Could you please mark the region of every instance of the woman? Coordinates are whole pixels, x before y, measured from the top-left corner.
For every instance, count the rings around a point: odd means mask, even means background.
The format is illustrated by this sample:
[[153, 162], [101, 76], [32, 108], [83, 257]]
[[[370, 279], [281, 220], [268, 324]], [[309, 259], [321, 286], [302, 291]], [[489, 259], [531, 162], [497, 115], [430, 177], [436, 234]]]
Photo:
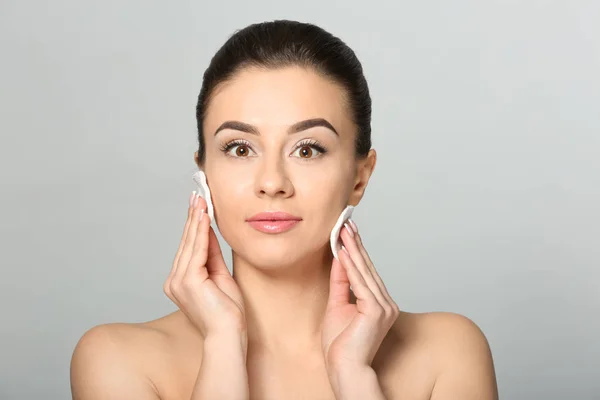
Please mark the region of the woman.
[[476, 325], [464, 317], [446, 313], [413, 314], [400, 311], [372, 265], [355, 222], [346, 223], [340, 234], [344, 247], [334, 259], [329, 243], [330, 232], [344, 207], [359, 204], [377, 160], [370, 139], [371, 99], [361, 66], [352, 50], [336, 37], [313, 25], [284, 20], [252, 25], [234, 34], [214, 57], [205, 73], [197, 107], [199, 149], [194, 156], [196, 164], [207, 176], [219, 231], [233, 250], [233, 276], [228, 272], [203, 199], [192, 194], [183, 236], [164, 290], [180, 310], [157, 320], [140, 324], [111, 324], [94, 327], [83, 336], [75, 349], [70, 370], [74, 399], [435, 399], [497, 399], [497, 390], [492, 359], [486, 339]]

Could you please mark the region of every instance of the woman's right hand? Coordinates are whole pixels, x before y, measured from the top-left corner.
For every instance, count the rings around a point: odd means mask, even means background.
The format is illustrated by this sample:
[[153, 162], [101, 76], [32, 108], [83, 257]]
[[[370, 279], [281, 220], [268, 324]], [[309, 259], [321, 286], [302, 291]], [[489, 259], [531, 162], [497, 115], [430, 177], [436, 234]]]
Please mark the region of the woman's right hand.
[[206, 211], [207, 207], [204, 198], [197, 196], [194, 191], [190, 198], [190, 205], [182, 239], [176, 254], [171, 271], [163, 286], [165, 294], [176, 304], [205, 338], [240, 334], [243, 338], [246, 334], [246, 321], [242, 294], [238, 286], [227, 268], [216, 236], [210, 224], [210, 218]]

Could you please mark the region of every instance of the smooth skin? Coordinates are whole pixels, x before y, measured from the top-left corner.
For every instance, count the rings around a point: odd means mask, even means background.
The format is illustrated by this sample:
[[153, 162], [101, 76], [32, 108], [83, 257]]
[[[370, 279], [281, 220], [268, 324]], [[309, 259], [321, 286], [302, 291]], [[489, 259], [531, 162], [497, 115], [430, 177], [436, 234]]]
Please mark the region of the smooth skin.
[[[332, 257], [328, 239], [331, 228], [345, 205], [359, 205], [377, 160], [374, 149], [364, 158], [355, 158], [354, 149], [356, 130], [346, 106], [344, 89], [309, 69], [292, 67], [276, 70], [246, 68], [215, 90], [204, 122], [206, 158], [204, 163], [195, 162], [205, 171], [212, 192], [216, 223], [233, 252], [233, 276], [227, 269], [203, 199], [191, 196], [182, 238], [163, 290], [180, 310], [159, 319], [139, 324], [109, 324], [96, 326], [83, 335], [74, 352], [71, 365], [72, 398], [82, 400], [109, 399], [372, 399], [495, 400], [498, 396], [492, 356], [485, 336], [471, 320], [453, 313], [408, 313], [401, 310], [388, 292], [363, 243], [360, 230], [353, 221], [340, 232], [345, 249], [339, 252], [339, 261]], [[303, 218], [292, 230], [278, 234], [267, 234], [254, 230], [245, 220], [261, 211], [284, 211]], [[305, 121], [326, 120], [333, 129]], [[389, 258], [387, 268], [403, 268]]]

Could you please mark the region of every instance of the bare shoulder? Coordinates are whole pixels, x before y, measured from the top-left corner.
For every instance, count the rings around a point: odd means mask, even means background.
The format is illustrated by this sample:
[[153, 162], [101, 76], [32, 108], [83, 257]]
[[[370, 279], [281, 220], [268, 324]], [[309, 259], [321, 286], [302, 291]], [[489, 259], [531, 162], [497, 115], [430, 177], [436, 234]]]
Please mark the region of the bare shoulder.
[[429, 313], [402, 313], [394, 328], [400, 330], [406, 334], [416, 339], [423, 340], [440, 352], [440, 362], [442, 362], [454, 352], [458, 351], [461, 355], [465, 352], [485, 353], [489, 353], [489, 348], [487, 340], [484, 334], [475, 322], [465, 316], [458, 314], [446, 312], [431, 312]]
[[410, 313], [402, 312], [392, 329], [392, 336], [398, 339], [394, 341], [403, 355], [411, 357], [416, 360], [428, 360], [421, 365], [428, 372], [431, 391], [429, 398], [433, 400], [451, 398], [493, 400], [498, 398], [495, 373], [491, 351], [486, 337], [477, 324], [465, 316], [453, 313], [442, 312], [420, 313]]
[[172, 327], [178, 322], [172, 313], [160, 319], [143, 323], [114, 323], [95, 326], [86, 332], [77, 343], [71, 361], [71, 388], [74, 399], [86, 400], [110, 398], [115, 399], [160, 399], [159, 390], [153, 378], [156, 372], [151, 368], [168, 365], [165, 354], [172, 354], [174, 340]]

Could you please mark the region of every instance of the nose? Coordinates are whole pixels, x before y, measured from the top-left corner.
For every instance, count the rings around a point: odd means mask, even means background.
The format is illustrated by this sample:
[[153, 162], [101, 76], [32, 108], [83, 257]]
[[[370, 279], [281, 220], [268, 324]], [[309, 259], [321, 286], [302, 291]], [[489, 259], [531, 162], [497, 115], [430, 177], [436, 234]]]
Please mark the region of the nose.
[[278, 157], [263, 157], [260, 163], [255, 181], [255, 188], [256, 194], [260, 197], [268, 196], [269, 197], [281, 197], [286, 198], [293, 195], [294, 189], [291, 181], [286, 170], [285, 161]]

